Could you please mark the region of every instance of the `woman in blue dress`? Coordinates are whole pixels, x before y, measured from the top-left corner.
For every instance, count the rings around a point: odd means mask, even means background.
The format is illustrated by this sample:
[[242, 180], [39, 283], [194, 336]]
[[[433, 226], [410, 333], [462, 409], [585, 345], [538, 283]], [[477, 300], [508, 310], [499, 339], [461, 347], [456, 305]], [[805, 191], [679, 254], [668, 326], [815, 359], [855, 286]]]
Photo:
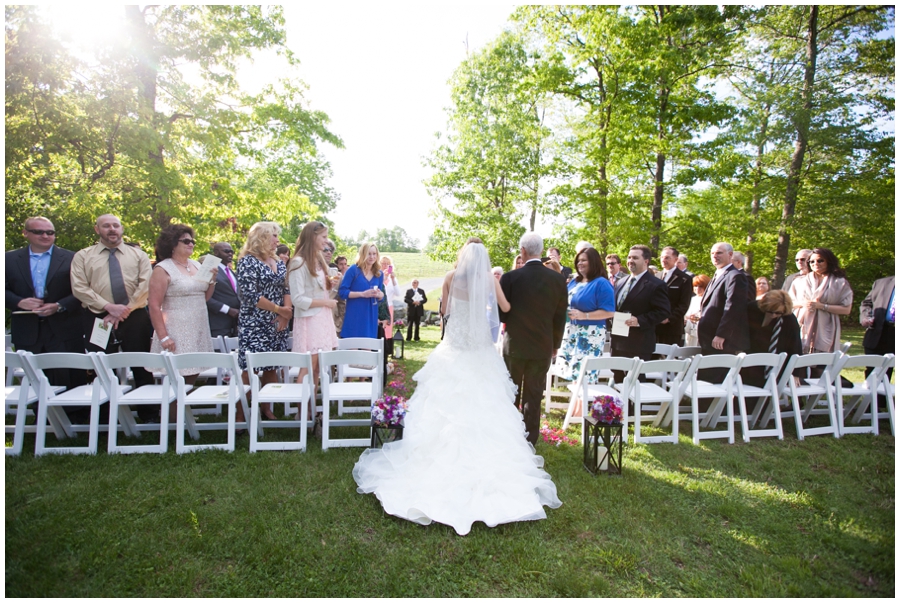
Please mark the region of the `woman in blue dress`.
[[[564, 333], [563, 342], [556, 358], [556, 373], [564, 379], [574, 381], [579, 377], [584, 357], [601, 357], [606, 340], [606, 327], [607, 319], [613, 316], [615, 308], [615, 297], [613, 288], [608, 279], [603, 260], [595, 249], [587, 248], [577, 254], [575, 260], [577, 276], [568, 283], [569, 299], [568, 322]], [[593, 384], [597, 379], [596, 371], [588, 376]]]
[[378, 303], [385, 295], [380, 289], [383, 284], [383, 275], [380, 264], [380, 255], [375, 243], [367, 242], [360, 247], [357, 263], [349, 267], [342, 280], [339, 290], [339, 297], [347, 301], [345, 315], [340, 338], [356, 337], [377, 338], [378, 322]]
[[[245, 384], [249, 384], [249, 377], [246, 371], [246, 352], [285, 351], [288, 333], [287, 324], [294, 313], [286, 281], [287, 270], [284, 262], [279, 259], [276, 254], [281, 229], [275, 222], [258, 222], [251, 227], [237, 264], [237, 280], [242, 301], [238, 322], [239, 340], [238, 363], [244, 371], [242, 377]], [[262, 367], [261, 386], [276, 381], [276, 367]], [[262, 404], [260, 410], [265, 418], [271, 420], [276, 418], [272, 412], [270, 404]], [[245, 420], [239, 405], [236, 418], [239, 422]]]

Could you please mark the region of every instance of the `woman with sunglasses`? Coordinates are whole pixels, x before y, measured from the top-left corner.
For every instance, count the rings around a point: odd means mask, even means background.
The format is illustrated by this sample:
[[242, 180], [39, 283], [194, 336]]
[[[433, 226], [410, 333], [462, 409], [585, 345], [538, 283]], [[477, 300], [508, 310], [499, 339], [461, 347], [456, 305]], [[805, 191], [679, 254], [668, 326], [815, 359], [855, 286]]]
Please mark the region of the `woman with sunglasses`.
[[[154, 332], [151, 345], [151, 352], [158, 353], [164, 350], [174, 353], [201, 352], [213, 352], [212, 348], [206, 302], [214, 293], [216, 272], [208, 283], [199, 281], [194, 277], [199, 273], [200, 264], [191, 258], [195, 248], [195, 234], [192, 228], [183, 224], [174, 224], [163, 229], [156, 242], [156, 262], [149, 281], [149, 313]], [[192, 384], [203, 368], [195, 367], [180, 370], [187, 384]], [[170, 410], [170, 418], [174, 420], [174, 402]]]
[[839, 317], [850, 313], [853, 297], [853, 293], [837, 258], [831, 250], [824, 248], [815, 248], [808, 260], [810, 272], [804, 276], [797, 278], [792, 285], [791, 294], [794, 304], [794, 311], [801, 328], [801, 336], [804, 353], [833, 352], [841, 348], [841, 329]]

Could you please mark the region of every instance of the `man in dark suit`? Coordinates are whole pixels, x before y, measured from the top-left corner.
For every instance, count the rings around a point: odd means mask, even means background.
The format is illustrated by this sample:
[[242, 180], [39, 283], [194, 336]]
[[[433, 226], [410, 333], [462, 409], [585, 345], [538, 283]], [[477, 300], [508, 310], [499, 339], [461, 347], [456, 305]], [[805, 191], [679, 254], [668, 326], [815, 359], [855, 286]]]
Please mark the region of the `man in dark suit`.
[[[866, 354], [882, 355], [895, 352], [895, 276], [875, 280], [871, 291], [862, 302], [860, 308], [860, 322], [866, 329], [863, 341], [864, 350]], [[888, 377], [892, 375], [893, 369], [889, 369]], [[868, 368], [866, 376], [872, 371]]]
[[670, 246], [664, 248], [661, 253], [660, 258], [663, 268], [660, 277], [665, 284], [671, 310], [669, 316], [656, 327], [656, 335], [657, 343], [668, 344], [684, 345], [684, 316], [689, 306], [693, 293], [692, 280], [681, 270], [677, 268], [676, 263], [679, 255], [676, 249]]
[[[642, 245], [634, 245], [629, 251], [626, 262], [630, 275], [619, 282], [616, 288], [616, 312], [631, 313], [625, 324], [630, 326], [628, 336], [611, 335], [611, 355], [628, 358], [639, 357], [644, 360], [651, 360], [656, 344], [656, 327], [672, 313], [664, 282], [652, 275], [648, 270], [652, 253], [649, 247]], [[623, 375], [616, 374], [616, 381], [620, 383]]]
[[411, 288], [407, 290], [404, 300], [407, 305], [407, 319], [408, 323], [406, 341], [413, 340], [413, 328], [414, 326], [415, 341], [420, 341], [419, 331], [421, 319], [424, 315], [424, 304], [427, 303], [427, 298], [423, 289], [419, 288], [419, 280], [413, 279], [411, 283]]
[[235, 252], [232, 247], [227, 241], [214, 244], [212, 251], [214, 256], [221, 258], [222, 262], [218, 267], [216, 284], [213, 295], [207, 302], [210, 331], [212, 337], [221, 336], [237, 336], [237, 325], [240, 306], [236, 277], [230, 267]]
[[[53, 224], [44, 217], [30, 217], [25, 222], [23, 234], [29, 244], [25, 247], [6, 252], [6, 307], [13, 312], [24, 312], [12, 314], [10, 324], [12, 342], [16, 349], [34, 353], [55, 352], [84, 353], [81, 303], [71, 292], [70, 269], [74, 252], [55, 246], [55, 232]], [[62, 370], [47, 374], [52, 383], [69, 387], [85, 384], [88, 378], [84, 372]]]
[[516, 403], [524, 412], [524, 418], [528, 441], [535, 445], [539, 434], [540, 409], [547, 373], [552, 359], [562, 340], [568, 303], [565, 277], [541, 264], [543, 240], [538, 234], [529, 231], [520, 238], [520, 253], [525, 263], [522, 268], [505, 273], [500, 280], [500, 286], [512, 308], [507, 312], [500, 312], [500, 320], [506, 323], [506, 335], [503, 345], [503, 356], [511, 378], [518, 388]]
[[749, 350], [749, 337], [747, 312], [748, 300], [748, 281], [743, 272], [732, 265], [733, 248], [729, 243], [718, 242], [711, 249], [711, 259], [717, 270], [701, 301], [701, 315], [698, 325], [698, 338], [703, 354], [737, 354]]

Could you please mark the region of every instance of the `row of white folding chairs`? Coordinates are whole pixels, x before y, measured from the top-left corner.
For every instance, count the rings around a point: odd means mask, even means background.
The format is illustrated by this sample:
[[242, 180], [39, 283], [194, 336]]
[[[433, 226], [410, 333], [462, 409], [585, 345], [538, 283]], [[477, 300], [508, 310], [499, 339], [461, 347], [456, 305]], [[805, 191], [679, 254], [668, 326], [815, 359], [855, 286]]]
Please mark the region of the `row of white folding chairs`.
[[[252, 385], [242, 385], [235, 355], [215, 353], [161, 354], [126, 352], [109, 355], [101, 353], [77, 354], [39, 354], [6, 352], [7, 368], [22, 368], [24, 373], [21, 385], [6, 393], [8, 402], [12, 393], [17, 407], [13, 446], [7, 449], [7, 454], [20, 454], [25, 431], [25, 413], [30, 404], [38, 402], [35, 455], [50, 453], [96, 453], [99, 430], [99, 406], [110, 402], [110, 421], [104, 430], [109, 432], [108, 452], [112, 453], [165, 452], [168, 445], [168, 409], [171, 402], [177, 402], [176, 435], [176, 452], [180, 453], [209, 448], [221, 448], [233, 452], [236, 427], [247, 427], [247, 422], [235, 423], [236, 404], [241, 403], [245, 417], [250, 416], [250, 450], [305, 450], [308, 407], [311, 401], [310, 355], [289, 352], [247, 353], [247, 361]], [[348, 351], [322, 352], [320, 366], [324, 408], [330, 410], [330, 403], [363, 400], [369, 413], [382, 388], [379, 370], [371, 382], [331, 383], [332, 368], [339, 370], [349, 365], [380, 366], [378, 352]], [[228, 385], [206, 386], [190, 390], [178, 370], [187, 367], [222, 368], [232, 375]], [[54, 368], [96, 371], [97, 377], [93, 383], [68, 390], [51, 385], [43, 371]], [[326, 411], [323, 418], [323, 447], [368, 445], [369, 438], [339, 439], [331, 437], [331, 427], [370, 425], [370, 419], [331, 419]], [[274, 383], [261, 387], [255, 369], [271, 365], [295, 368], [306, 373], [300, 383]], [[135, 388], [117, 382], [115, 371], [140, 366], [162, 374], [162, 383]], [[271, 402], [296, 403], [301, 411], [295, 420], [267, 421], [260, 415], [260, 404]], [[228, 405], [228, 423], [197, 423], [192, 412], [197, 406]], [[49, 447], [45, 446], [48, 423], [58, 438], [73, 437], [78, 431], [89, 431], [88, 445], [81, 447]], [[199, 439], [199, 430], [227, 429], [227, 444], [187, 445], [183, 439], [186, 429], [194, 440]], [[137, 424], [129, 406], [140, 404], [160, 405], [160, 424]], [[135, 436], [141, 431], [159, 430], [159, 443], [151, 445], [125, 445], [118, 442], [119, 429], [126, 435]], [[264, 428], [297, 428], [297, 442], [263, 442]], [[88, 425], [72, 425], [62, 408], [69, 406], [89, 406], [92, 414]], [[251, 390], [256, 401], [251, 412], [245, 395]]]
[[[565, 422], [570, 420], [578, 404], [586, 415], [590, 402], [597, 395], [612, 395], [633, 403], [635, 408], [634, 429], [635, 443], [678, 442], [678, 421], [672, 419], [691, 420], [693, 441], [697, 445], [701, 439], [727, 437], [730, 444], [734, 442], [734, 397], [738, 400], [743, 439], [748, 442], [751, 437], [774, 436], [783, 439], [782, 415], [794, 416], [798, 437], [829, 433], [837, 437], [847, 433], [870, 432], [878, 434], [878, 418], [889, 418], [893, 434], [893, 387], [887, 378], [887, 369], [894, 365], [894, 355], [849, 357], [839, 351], [834, 353], [791, 357], [787, 359], [786, 354], [697, 355], [692, 358], [643, 361], [639, 359], [601, 357], [586, 359], [578, 379], [571, 387], [572, 392]], [[871, 367], [872, 371], [865, 382], [846, 389], [841, 385], [840, 374], [843, 368]], [[744, 384], [739, 371], [758, 366], [768, 375], [764, 388]], [[622, 383], [592, 384], [586, 374], [594, 370], [602, 375], [614, 370], [626, 373]], [[822, 427], [808, 427], [808, 420], [824, 396], [825, 408], [819, 411], [829, 416], [829, 425]], [[663, 436], [641, 436], [641, 422], [651, 422], [657, 427], [671, 426], [671, 433]], [[795, 382], [791, 376], [795, 370], [820, 366], [822, 377]], [[719, 383], [709, 383], [698, 378], [698, 372], [705, 369], [716, 369], [728, 371]], [[857, 423], [869, 417], [872, 425], [852, 427], [845, 425], [845, 419], [855, 407]], [[878, 414], [876, 402], [878, 393], [888, 396], [887, 412]], [[710, 399], [710, 408], [701, 413], [698, 406], [701, 399]], [[748, 398], [758, 400], [752, 413], [748, 414], [746, 404]], [[684, 397], [690, 398], [692, 406], [683, 410], [678, 406]], [[791, 404], [792, 410], [782, 413], [780, 406], [782, 400]], [[849, 395], [853, 403], [845, 411], [843, 401]], [[714, 430], [723, 419], [727, 425], [725, 430]], [[624, 409], [624, 421], [628, 423], [627, 404]], [[801, 409], [799, 401], [806, 398], [806, 406]], [[775, 427], [766, 428], [774, 417]], [[776, 378], [785, 364], [781, 379]]]

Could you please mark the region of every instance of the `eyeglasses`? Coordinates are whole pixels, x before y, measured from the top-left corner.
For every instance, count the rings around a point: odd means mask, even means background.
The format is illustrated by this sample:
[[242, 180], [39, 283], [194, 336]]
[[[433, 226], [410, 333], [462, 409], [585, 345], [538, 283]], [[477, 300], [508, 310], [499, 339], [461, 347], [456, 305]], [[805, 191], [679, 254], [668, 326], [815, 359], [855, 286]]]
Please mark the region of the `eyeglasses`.
[[613, 266], [618, 264], [618, 262], [607, 262], [606, 265], [609, 266]]
[[190, 245], [192, 246], [196, 244], [195, 240], [191, 239], [180, 239], [179, 242], [186, 245]]
[[26, 229], [26, 231], [36, 235], [43, 235], [54, 236], [55, 234], [55, 230], [48, 230], [30, 229]]
[[326, 247], [323, 251], [328, 253], [332, 253], [336, 250], [333, 248]]

